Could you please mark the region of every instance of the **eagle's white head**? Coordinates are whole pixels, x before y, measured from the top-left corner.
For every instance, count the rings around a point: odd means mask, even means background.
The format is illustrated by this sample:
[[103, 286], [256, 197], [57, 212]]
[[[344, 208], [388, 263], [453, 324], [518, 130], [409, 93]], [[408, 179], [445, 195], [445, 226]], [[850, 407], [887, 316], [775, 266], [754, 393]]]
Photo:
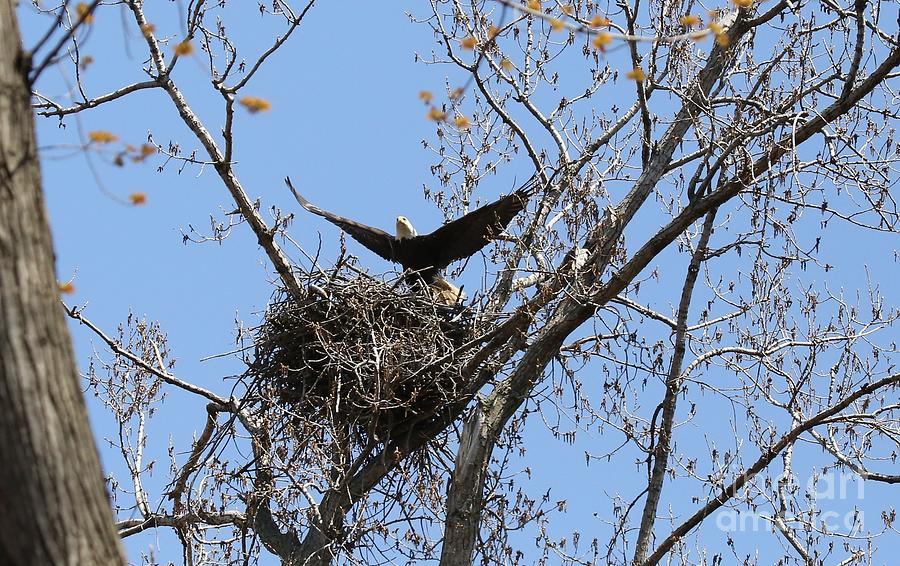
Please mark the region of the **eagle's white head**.
[[396, 220], [396, 238], [401, 239], [415, 237], [418, 235], [415, 229], [409, 220], [409, 219], [404, 216], [398, 216]]

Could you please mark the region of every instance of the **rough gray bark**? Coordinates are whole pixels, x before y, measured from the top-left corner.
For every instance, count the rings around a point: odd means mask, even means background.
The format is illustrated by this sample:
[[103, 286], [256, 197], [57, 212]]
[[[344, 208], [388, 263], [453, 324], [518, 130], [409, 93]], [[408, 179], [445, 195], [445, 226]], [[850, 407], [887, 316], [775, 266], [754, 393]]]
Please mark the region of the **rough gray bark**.
[[447, 515], [443, 548], [453, 550], [449, 552], [441, 552], [441, 566], [464, 566], [472, 562], [482, 508], [484, 503], [484, 480], [493, 445], [482, 433], [485, 429], [482, 425], [482, 407], [477, 407], [466, 424], [465, 431], [474, 431], [464, 436], [458, 452], [455, 466], [454, 487], [448, 494]]
[[0, 564], [107, 565], [124, 563], [81, 391], [69, 335], [58, 299], [52, 242], [43, 202], [29, 87], [26, 77], [29, 61], [21, 48], [13, 0], [0, 0], [0, 463]]
[[675, 331], [675, 349], [666, 382], [666, 392], [660, 407], [662, 418], [657, 444], [653, 451], [652, 474], [647, 493], [640, 529], [637, 540], [633, 564], [641, 564], [645, 559], [652, 543], [653, 528], [656, 518], [664, 481], [669, 465], [678, 396], [682, 383], [682, 366], [687, 345], [688, 316], [700, 267], [706, 256], [708, 243], [713, 230], [717, 209], [713, 209], [706, 216], [701, 236], [688, 267], [677, 315], [677, 325]]

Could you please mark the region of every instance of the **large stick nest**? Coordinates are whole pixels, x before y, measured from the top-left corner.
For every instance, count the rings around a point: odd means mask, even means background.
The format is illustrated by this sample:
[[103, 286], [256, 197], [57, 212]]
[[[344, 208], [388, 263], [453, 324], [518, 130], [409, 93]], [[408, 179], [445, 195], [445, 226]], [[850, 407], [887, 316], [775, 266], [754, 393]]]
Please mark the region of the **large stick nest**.
[[304, 296], [298, 301], [281, 290], [269, 306], [264, 321], [255, 333], [255, 357], [247, 372], [257, 391], [270, 393], [294, 415], [308, 421], [338, 426], [357, 435], [357, 440], [386, 440], [391, 431], [414, 422], [428, 421], [443, 408], [469, 394], [460, 370], [466, 360], [457, 354], [458, 347], [472, 338], [472, 314], [462, 308], [436, 304], [430, 294], [396, 281], [386, 282], [337, 267], [328, 273], [320, 271], [309, 275]]

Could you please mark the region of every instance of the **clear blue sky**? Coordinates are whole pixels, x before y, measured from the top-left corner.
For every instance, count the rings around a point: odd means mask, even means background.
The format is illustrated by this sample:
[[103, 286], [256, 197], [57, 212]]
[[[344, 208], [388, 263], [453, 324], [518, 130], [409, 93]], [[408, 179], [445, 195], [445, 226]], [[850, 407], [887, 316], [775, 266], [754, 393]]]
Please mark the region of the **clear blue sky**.
[[[179, 143], [183, 153], [203, 152], [161, 92], [146, 91], [67, 120], [62, 130], [55, 119], [38, 119], [45, 188], [55, 240], [60, 280], [74, 279], [76, 291], [66, 302], [86, 305], [85, 316], [111, 333], [130, 311], [160, 322], [168, 336], [177, 375], [227, 396], [232, 384], [222, 378], [242, 372], [242, 364], [230, 357], [201, 363], [200, 358], [233, 349], [236, 317], [253, 326], [272, 293], [274, 274], [246, 226], [238, 226], [224, 243], [182, 244], [182, 233], [192, 226], [208, 233], [210, 213], [220, 219], [235, 206], [213, 170], [170, 162], [159, 172], [165, 157], [153, 156], [144, 163], [114, 167], [109, 155], [91, 155], [101, 189], [78, 148], [88, 131], [108, 130], [137, 147], [151, 136], [158, 144]], [[268, 62], [245, 92], [270, 100], [272, 111], [256, 115], [238, 111], [236, 156], [238, 174], [251, 198], [294, 212], [297, 208], [281, 181], [287, 174], [310, 200], [330, 210], [391, 231], [397, 213], [411, 217], [421, 233], [441, 223], [442, 214], [422, 197], [422, 186], [438, 187], [428, 168], [435, 161], [421, 140], [435, 140], [435, 126], [424, 119], [426, 109], [416, 97], [420, 89], [441, 93], [446, 84], [459, 85], [466, 78], [454, 68], [416, 64], [414, 56], [436, 49], [429, 29], [409, 22], [405, 9], [426, 15], [425, 5], [348, 2], [316, 5], [295, 37]], [[522, 483], [538, 498], [551, 488], [551, 501], [568, 500], [570, 508], [553, 520], [556, 537], [576, 531], [605, 543], [614, 514], [606, 496], [620, 494], [628, 503], [642, 485], [643, 469], [635, 465], [612, 468], [596, 461], [585, 467], [585, 451], [599, 455], [622, 441], [616, 434], [582, 434], [574, 446], [551, 440], [539, 417], [529, 420], [526, 463], [534, 474]], [[123, 22], [123, 7], [103, 7], [81, 49], [95, 60], [83, 75], [88, 95], [97, 95], [141, 79], [146, 46]], [[867, 270], [873, 280], [891, 281], [896, 275], [897, 238], [836, 227], [825, 243], [836, 269], [829, 274], [830, 288], [863, 289]], [[202, 401], [172, 389], [152, 422], [147, 457], [158, 459], [157, 469], [146, 485], [159, 503], [168, 465], [167, 452], [170, 441], [183, 454], [207, 418]], [[222, 113], [221, 97], [211, 92], [201, 59], [181, 60], [174, 77], [211, 130], [219, 130]], [[229, 31], [248, 59], [265, 48], [275, 29], [259, 18], [255, 2], [230, 9]], [[132, 562], [152, 548], [158, 560], [180, 562], [179, 544], [166, 529], [129, 538], [126, 544]], [[333, 257], [337, 228], [300, 211], [290, 233], [312, 250], [321, 232], [325, 258]], [[700, 414], [685, 442], [728, 442], [732, 435], [730, 410]], [[92, 398], [88, 400], [105, 467], [127, 481], [119, 455], [101, 440], [117, 435], [113, 421]], [[649, 281], [640, 298], [666, 313], [677, 300], [681, 282]], [[897, 496], [869, 482], [863, 499], [849, 502], [867, 509], [866, 520], [876, 529], [882, 502]], [[51, 22], [25, 2], [19, 12], [26, 46], [33, 44]], [[159, 2], [151, 14], [159, 34], [179, 35], [180, 25], [175, 4]], [[71, 327], [82, 370], [95, 349], [106, 360], [112, 356], [84, 328]], [[37, 89], [57, 97], [72, 79], [71, 65], [49, 70]], [[685, 257], [672, 251], [654, 265], [683, 277]], [[696, 508], [689, 492], [676, 492], [663, 500], [662, 513], [670, 502], [682, 513]], [[729, 553], [725, 535], [711, 523], [700, 532], [710, 546]], [[759, 536], [736, 534], [737, 556], [755, 552]], [[388, 266], [351, 243], [363, 264], [380, 273]], [[125, 206], [105, 193], [124, 199], [132, 192], [147, 193], [146, 206]], [[486, 200], [511, 189], [506, 181], [498, 186], [482, 183], [479, 196]], [[600, 388], [603, 373], [590, 367], [581, 375], [588, 388]], [[765, 564], [781, 553], [768, 536], [760, 552]], [[635, 240], [658, 224], [651, 214], [636, 227]], [[470, 264], [465, 275], [472, 286], [481, 275], [481, 261]], [[651, 383], [642, 411], [656, 405], [659, 391]], [[821, 283], [822, 272], [799, 273], [796, 281]], [[881, 289], [893, 305], [900, 304], [897, 290], [887, 283]], [[807, 452], [802, 469], [821, 464], [815, 450]], [[661, 328], [647, 328], [648, 340], [668, 338]], [[561, 70], [574, 76], [584, 72], [572, 62]], [[523, 536], [522, 549], [531, 553], [531, 532]], [[900, 340], [896, 328], [880, 341]]]

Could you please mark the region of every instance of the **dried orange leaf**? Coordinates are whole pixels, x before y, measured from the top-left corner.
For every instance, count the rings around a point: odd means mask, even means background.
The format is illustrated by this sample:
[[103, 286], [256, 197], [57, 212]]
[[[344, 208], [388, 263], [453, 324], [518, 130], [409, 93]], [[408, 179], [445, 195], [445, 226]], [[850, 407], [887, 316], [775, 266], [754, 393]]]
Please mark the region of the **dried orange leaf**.
[[561, 20], [556, 18], [552, 18], [549, 22], [552, 30], [556, 32], [561, 31], [565, 29], [565, 23]]
[[440, 122], [444, 121], [446, 118], [446, 113], [442, 111], [435, 107], [431, 107], [426, 117], [431, 121]]
[[421, 100], [426, 103], [430, 103], [433, 99], [433, 94], [429, 91], [423, 90], [419, 92], [418, 97]]
[[561, 7], [561, 11], [565, 14], [571, 16], [574, 12], [574, 7], [571, 5], [564, 5]]
[[239, 103], [247, 109], [251, 113], [265, 112], [271, 109], [271, 103], [265, 99], [253, 96], [245, 96], [239, 100]]
[[143, 35], [148, 38], [155, 32], [155, 25], [151, 23], [142, 24], [140, 28]]
[[189, 55], [194, 52], [194, 47], [189, 40], [185, 40], [175, 45], [174, 49], [176, 54], [180, 56], [184, 56]]
[[501, 60], [500, 65], [504, 70], [508, 71], [512, 71], [514, 67], [512, 63], [508, 58], [505, 58]]
[[634, 69], [626, 73], [626, 77], [637, 82], [641, 82], [645, 81], [647, 77], [645, 73], [641, 67], [635, 67]]
[[89, 132], [88, 137], [91, 142], [98, 143], [110, 143], [115, 141], [119, 139], [116, 135], [108, 131], [102, 130], [98, 130]]
[[457, 100], [462, 97], [465, 91], [466, 90], [462, 87], [457, 87], [457, 88], [453, 90], [450, 94], [450, 98], [453, 100]]
[[540, 11], [541, 9], [541, 1], [539, 0], [528, 0], [527, 5], [528, 8], [535, 11]]
[[602, 51], [605, 51], [606, 46], [607, 46], [611, 43], [613, 39], [612, 35], [606, 32], [597, 33], [592, 42], [593, 47]]
[[92, 24], [94, 21], [94, 16], [90, 11], [90, 7], [86, 2], [81, 2], [76, 5], [76, 13], [79, 19], [83, 21], [86, 24]]
[[474, 49], [478, 42], [476, 38], [472, 36], [468, 36], [460, 41], [460, 44], [463, 49], [471, 50]]
[[715, 40], [717, 44], [724, 47], [729, 44], [729, 40], [727, 35], [723, 27], [720, 23], [716, 22], [710, 22], [707, 27], [715, 36]]
[[145, 193], [140, 192], [136, 192], [129, 195], [129, 200], [132, 204], [138, 206], [143, 205], [147, 202], [147, 197]]
[[127, 152], [135, 154], [130, 160], [135, 163], [145, 162], [146, 158], [157, 153], [157, 149], [155, 145], [144, 143], [139, 149], [129, 145], [125, 147]]
[[71, 282], [62, 282], [58, 283], [58, 292], [65, 294], [72, 294], [75, 292], [75, 288], [74, 284], [70, 281]]
[[695, 15], [685, 15], [680, 18], [680, 23], [685, 26], [694, 26], [700, 24], [701, 20], [699, 16]]
[[596, 28], [609, 26], [611, 24], [611, 20], [603, 16], [599, 15], [594, 15], [589, 22], [589, 25]]
[[737, 6], [741, 8], [748, 8], [752, 6], [753, 4], [753, 0], [732, 0], [733, 3]]
[[461, 130], [467, 130], [471, 125], [471, 121], [466, 117], [461, 115], [456, 117], [454, 121], [456, 126]]

